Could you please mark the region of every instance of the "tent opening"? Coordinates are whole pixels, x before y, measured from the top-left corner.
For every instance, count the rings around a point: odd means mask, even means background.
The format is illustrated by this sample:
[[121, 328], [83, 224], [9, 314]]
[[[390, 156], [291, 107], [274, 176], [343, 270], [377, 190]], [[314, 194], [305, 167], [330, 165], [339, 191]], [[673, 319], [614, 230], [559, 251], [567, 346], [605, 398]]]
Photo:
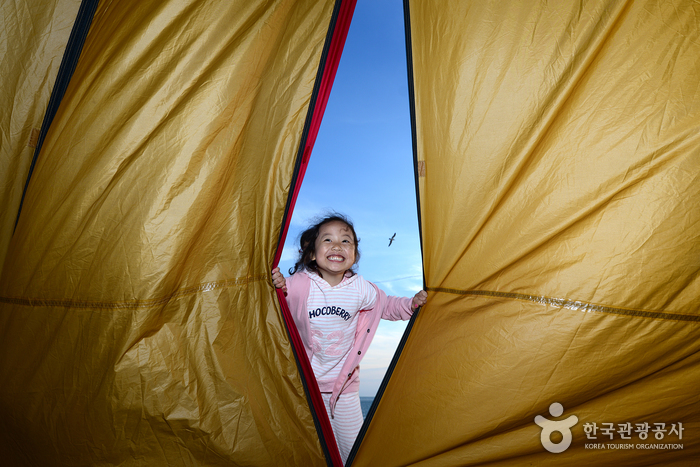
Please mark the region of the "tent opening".
[[[358, 1], [322, 123], [296, 202], [279, 265], [286, 277], [297, 259], [300, 233], [318, 217], [334, 211], [345, 214], [353, 221], [358, 236], [361, 255], [357, 272], [390, 295], [411, 297], [422, 288], [423, 278], [418, 226], [408, 97], [403, 7], [400, 2], [368, 2]], [[367, 416], [409, 322], [382, 320], [366, 356], [361, 363], [360, 392], [363, 416]]]

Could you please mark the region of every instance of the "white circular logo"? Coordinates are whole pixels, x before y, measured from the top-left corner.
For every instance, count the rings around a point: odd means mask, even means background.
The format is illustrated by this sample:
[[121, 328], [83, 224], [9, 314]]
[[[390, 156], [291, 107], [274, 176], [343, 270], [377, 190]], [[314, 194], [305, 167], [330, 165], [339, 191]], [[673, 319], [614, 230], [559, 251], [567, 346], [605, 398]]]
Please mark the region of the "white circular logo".
[[[543, 446], [547, 451], [554, 453], [560, 453], [564, 451], [571, 445], [572, 439], [572, 434], [570, 429], [578, 422], [578, 416], [572, 415], [563, 420], [550, 420], [538, 414], [534, 419], [535, 423], [542, 428], [540, 439]], [[564, 409], [560, 403], [554, 402], [549, 406], [549, 413], [554, 417], [560, 417], [563, 413]], [[560, 432], [563, 439], [558, 443], [551, 442], [551, 434], [556, 431]]]

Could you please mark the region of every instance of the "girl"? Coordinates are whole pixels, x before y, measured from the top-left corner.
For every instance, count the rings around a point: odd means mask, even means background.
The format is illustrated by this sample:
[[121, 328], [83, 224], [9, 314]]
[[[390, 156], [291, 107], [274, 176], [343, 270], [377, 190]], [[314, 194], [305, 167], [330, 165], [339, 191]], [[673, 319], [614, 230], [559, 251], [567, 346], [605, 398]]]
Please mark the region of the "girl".
[[273, 284], [285, 292], [287, 302], [303, 342], [325, 404], [344, 464], [363, 422], [359, 396], [359, 363], [370, 343], [381, 318], [392, 320], [409, 320], [415, 309], [426, 303], [427, 293], [421, 290], [412, 299], [388, 296], [374, 285], [355, 273], [354, 267], [359, 260], [358, 240], [352, 223], [342, 215], [336, 214], [324, 218], [301, 234], [299, 256], [286, 281], [278, 267], [272, 270]]

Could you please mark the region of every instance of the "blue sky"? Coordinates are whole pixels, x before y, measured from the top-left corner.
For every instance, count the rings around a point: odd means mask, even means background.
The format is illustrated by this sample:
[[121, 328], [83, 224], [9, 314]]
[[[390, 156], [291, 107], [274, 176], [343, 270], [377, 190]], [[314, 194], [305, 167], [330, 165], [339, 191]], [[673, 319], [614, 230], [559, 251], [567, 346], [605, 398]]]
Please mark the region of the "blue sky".
[[[412, 151], [402, 2], [398, 0], [358, 0], [332, 91], [295, 208], [280, 264], [284, 274], [294, 263], [299, 235], [314, 217], [330, 211], [338, 211], [350, 217], [360, 238], [360, 252], [359, 273], [391, 295], [412, 296], [422, 288], [422, 269], [419, 239]], [[383, 321], [361, 366], [360, 396], [372, 396], [376, 393], [407, 323]], [[396, 241], [388, 248], [389, 238], [396, 232]]]

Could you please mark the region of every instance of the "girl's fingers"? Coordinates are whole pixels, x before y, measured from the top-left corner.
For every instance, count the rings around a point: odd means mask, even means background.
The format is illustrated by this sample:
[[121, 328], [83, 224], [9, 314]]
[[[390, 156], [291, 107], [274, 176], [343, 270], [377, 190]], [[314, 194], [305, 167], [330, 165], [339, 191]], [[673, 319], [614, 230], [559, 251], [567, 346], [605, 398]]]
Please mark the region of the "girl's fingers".
[[428, 293], [423, 290], [422, 290], [416, 294], [413, 299], [413, 308], [417, 308], [420, 306], [424, 305], [427, 301], [427, 294]]

